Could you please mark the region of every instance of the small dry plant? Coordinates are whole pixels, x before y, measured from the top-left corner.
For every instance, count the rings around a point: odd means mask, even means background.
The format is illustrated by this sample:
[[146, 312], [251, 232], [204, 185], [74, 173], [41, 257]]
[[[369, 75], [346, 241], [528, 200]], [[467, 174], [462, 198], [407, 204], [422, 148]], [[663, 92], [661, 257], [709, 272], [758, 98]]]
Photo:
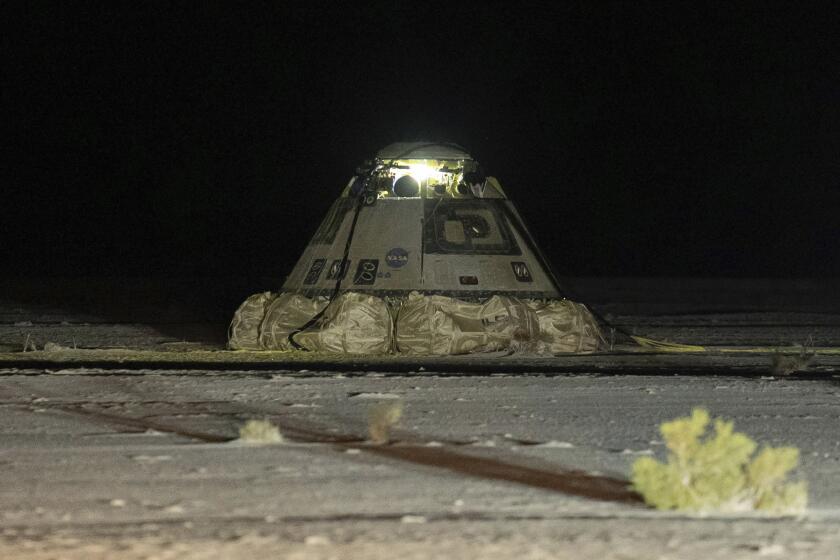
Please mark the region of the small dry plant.
[[771, 372], [777, 376], [787, 376], [798, 372], [805, 371], [813, 362], [816, 353], [814, 349], [814, 343], [812, 338], [809, 338], [809, 342], [802, 346], [799, 354], [785, 354], [778, 350], [771, 356]]
[[268, 420], [248, 420], [239, 430], [239, 441], [250, 444], [261, 445], [280, 443], [284, 441], [278, 427], [274, 425]]
[[388, 444], [390, 431], [391, 427], [397, 424], [402, 417], [403, 409], [403, 405], [402, 401], [380, 403], [371, 407], [368, 413], [368, 430], [370, 442], [376, 444]]
[[807, 486], [805, 482], [786, 482], [787, 474], [798, 465], [799, 450], [793, 447], [765, 448], [755, 455], [757, 444], [747, 436], [733, 431], [734, 424], [717, 418], [714, 422], [714, 434], [705, 435], [710, 418], [706, 410], [696, 407], [691, 416], [663, 423], [660, 430], [670, 454], [664, 464], [651, 457], [641, 457], [632, 466], [632, 481], [634, 489], [640, 493], [648, 504], [663, 510], [681, 510], [699, 513], [738, 512], [755, 510], [776, 515], [800, 514], [805, 510], [807, 503]]
[[32, 341], [29, 334], [27, 334], [26, 340], [25, 340], [23, 348], [23, 352], [34, 351], [38, 351], [37, 346], [34, 341]]

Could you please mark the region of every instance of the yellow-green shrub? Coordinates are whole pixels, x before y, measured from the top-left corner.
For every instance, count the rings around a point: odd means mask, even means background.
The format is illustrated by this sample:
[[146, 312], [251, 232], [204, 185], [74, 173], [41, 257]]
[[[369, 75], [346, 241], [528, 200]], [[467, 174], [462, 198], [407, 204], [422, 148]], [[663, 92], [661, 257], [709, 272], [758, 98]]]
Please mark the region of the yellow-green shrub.
[[277, 443], [283, 443], [283, 438], [278, 427], [274, 425], [268, 420], [252, 420], [247, 421], [239, 430], [239, 441], [250, 444], [263, 445]]
[[632, 481], [634, 489], [640, 493], [648, 504], [663, 510], [672, 509], [706, 513], [758, 510], [774, 514], [791, 514], [803, 512], [807, 504], [807, 487], [805, 482], [785, 483], [786, 476], [798, 463], [799, 450], [791, 447], [766, 447], [753, 458], [757, 444], [747, 436], [733, 431], [734, 423], [718, 419], [714, 420], [714, 434], [704, 435], [710, 420], [707, 410], [695, 408], [691, 416], [663, 423], [660, 430], [669, 452], [666, 464], [649, 457], [642, 457], [633, 464]]

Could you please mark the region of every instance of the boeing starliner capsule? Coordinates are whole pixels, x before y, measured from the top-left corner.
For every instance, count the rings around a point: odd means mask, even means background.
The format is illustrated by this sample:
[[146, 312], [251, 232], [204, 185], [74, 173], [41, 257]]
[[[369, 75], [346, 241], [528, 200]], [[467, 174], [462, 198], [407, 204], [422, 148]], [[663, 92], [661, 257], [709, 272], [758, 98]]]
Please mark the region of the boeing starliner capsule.
[[279, 291], [252, 295], [239, 307], [230, 326], [229, 345], [232, 349], [271, 350], [303, 349], [347, 354], [431, 354], [442, 355], [517, 349], [544, 353], [594, 351], [604, 342], [596, 321], [585, 306], [563, 299], [553, 274], [520, 215], [495, 178], [485, 175], [477, 162], [462, 147], [447, 143], [414, 142], [390, 144], [358, 170], [334, 203]]
[[[413, 142], [391, 144], [378, 153], [375, 160], [353, 177], [333, 206], [283, 286], [283, 291], [296, 291], [312, 295], [330, 295], [340, 274], [346, 275], [339, 290], [386, 296], [407, 296], [411, 291], [472, 299], [503, 295], [531, 298], [560, 298], [560, 294], [547, 265], [521, 217], [494, 177], [484, 176], [478, 163], [458, 145]], [[346, 242], [352, 236], [351, 244], [345, 261]], [[359, 196], [368, 196], [357, 209]]]

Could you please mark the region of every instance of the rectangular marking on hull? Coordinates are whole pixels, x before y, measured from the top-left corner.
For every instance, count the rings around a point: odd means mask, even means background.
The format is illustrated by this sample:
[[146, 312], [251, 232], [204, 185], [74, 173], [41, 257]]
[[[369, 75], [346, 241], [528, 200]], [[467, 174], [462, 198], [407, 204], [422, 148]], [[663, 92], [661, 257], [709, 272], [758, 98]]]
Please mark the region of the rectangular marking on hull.
[[360, 259], [354, 278], [354, 284], [359, 285], [370, 285], [374, 284], [377, 275], [379, 260], [377, 259]]
[[350, 267], [350, 259], [344, 262], [344, 266], [342, 268], [342, 259], [335, 259], [332, 263], [329, 270], [327, 275], [327, 279], [335, 280], [334, 279], [339, 279], [339, 275], [343, 279], [346, 275], [347, 271]]
[[315, 259], [312, 264], [305, 278], [303, 283], [307, 285], [311, 285], [317, 283], [321, 273], [325, 266], [326, 260], [322, 258], [320, 259]]
[[520, 282], [532, 282], [533, 280], [532, 276], [525, 262], [515, 261], [510, 263], [517, 280]]

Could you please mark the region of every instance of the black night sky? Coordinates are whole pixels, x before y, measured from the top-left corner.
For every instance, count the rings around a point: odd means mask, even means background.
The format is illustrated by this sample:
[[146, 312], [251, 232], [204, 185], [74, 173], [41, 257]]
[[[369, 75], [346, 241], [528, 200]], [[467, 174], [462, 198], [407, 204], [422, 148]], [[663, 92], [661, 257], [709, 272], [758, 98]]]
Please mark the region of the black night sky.
[[840, 23], [830, 4], [718, 3], [615, 2], [445, 3], [273, 3], [146, 2], [86, 4], [20, 2], [13, 8], [4, 3], [2, 46], [2, 213], [0, 255], [6, 275], [276, 276], [279, 283], [358, 164], [392, 141], [421, 138], [459, 142], [497, 176], [532, 228], [560, 275], [840, 276], [837, 215], [840, 208], [840, 52], [834, 42]]

